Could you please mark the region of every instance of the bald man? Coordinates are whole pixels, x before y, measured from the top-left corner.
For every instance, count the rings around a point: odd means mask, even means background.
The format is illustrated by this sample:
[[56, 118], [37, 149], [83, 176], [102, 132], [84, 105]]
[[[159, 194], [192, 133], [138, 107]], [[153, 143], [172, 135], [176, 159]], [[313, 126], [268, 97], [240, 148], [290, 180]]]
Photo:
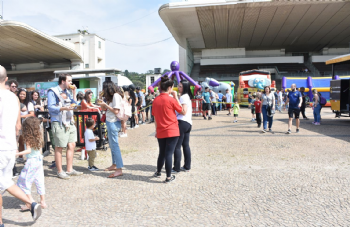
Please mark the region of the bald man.
[[[17, 143], [16, 136], [18, 136], [21, 125], [20, 122], [20, 108], [19, 101], [16, 95], [8, 90], [6, 88], [5, 84], [8, 79], [6, 71], [4, 67], [0, 66], [0, 145], [0, 194], [1, 196], [7, 190], [10, 194], [24, 202], [31, 212], [34, 221], [40, 217], [41, 213], [41, 206], [36, 203], [31, 201], [25, 194], [12, 180], [12, 170], [15, 163], [15, 156], [17, 149]], [[2, 197], [0, 196], [0, 223], [0, 227], [4, 227], [2, 220]], [[17, 103], [17, 106], [12, 104]]]
[[296, 84], [292, 84], [291, 87], [291, 91], [288, 93], [286, 105], [286, 107], [289, 102], [288, 116], [289, 114], [288, 130], [286, 134], [291, 134], [291, 129], [293, 117], [293, 113], [294, 114], [296, 121], [296, 133], [299, 133], [300, 120], [299, 118], [300, 112], [300, 108], [302, 104], [302, 96], [300, 92], [296, 89]]

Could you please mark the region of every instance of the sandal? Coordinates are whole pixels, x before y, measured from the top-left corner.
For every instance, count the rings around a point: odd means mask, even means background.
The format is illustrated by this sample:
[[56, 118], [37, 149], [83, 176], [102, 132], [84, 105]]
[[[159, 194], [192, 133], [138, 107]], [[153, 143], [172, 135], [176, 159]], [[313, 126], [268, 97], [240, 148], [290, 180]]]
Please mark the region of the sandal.
[[111, 166], [107, 168], [103, 171], [114, 171], [118, 169], [115, 167]]
[[117, 174], [113, 173], [109, 175], [108, 178], [117, 178], [115, 177], [123, 176], [123, 173], [115, 175]]

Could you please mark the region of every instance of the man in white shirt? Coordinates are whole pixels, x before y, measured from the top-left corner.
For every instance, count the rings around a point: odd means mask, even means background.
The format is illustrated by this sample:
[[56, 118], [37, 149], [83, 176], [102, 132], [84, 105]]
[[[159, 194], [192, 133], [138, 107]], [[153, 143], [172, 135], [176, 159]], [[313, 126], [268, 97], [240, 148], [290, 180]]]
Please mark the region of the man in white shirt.
[[31, 212], [33, 217], [34, 221], [40, 217], [41, 213], [41, 206], [34, 202], [32, 203], [22, 190], [12, 181], [12, 170], [15, 163], [15, 156], [17, 149], [17, 143], [16, 136], [19, 136], [19, 131], [21, 127], [20, 118], [20, 107], [18, 98], [11, 92], [7, 90], [5, 84], [8, 79], [6, 71], [4, 67], [0, 66], [0, 145], [1, 143], [0, 150], [0, 227], [3, 226], [2, 217], [2, 195], [6, 190], [12, 195], [17, 198], [24, 202]]
[[225, 97], [226, 95], [226, 106], [229, 112], [227, 115], [231, 115], [232, 109], [232, 102], [231, 104], [232, 100], [232, 95], [227, 88], [226, 92]]

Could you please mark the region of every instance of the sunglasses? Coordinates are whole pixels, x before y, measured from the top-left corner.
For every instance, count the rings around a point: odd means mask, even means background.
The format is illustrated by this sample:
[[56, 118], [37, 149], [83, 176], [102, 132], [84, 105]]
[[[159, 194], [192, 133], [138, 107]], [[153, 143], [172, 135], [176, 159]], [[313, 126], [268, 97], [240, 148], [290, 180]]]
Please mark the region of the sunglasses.
[[17, 86], [16, 86], [12, 86], [10, 87], [17, 88]]

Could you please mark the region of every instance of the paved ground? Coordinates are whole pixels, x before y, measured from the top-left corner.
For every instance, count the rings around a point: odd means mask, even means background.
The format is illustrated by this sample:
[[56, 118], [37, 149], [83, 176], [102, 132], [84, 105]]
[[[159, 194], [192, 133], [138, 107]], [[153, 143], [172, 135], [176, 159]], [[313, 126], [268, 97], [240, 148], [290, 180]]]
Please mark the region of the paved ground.
[[[76, 169], [84, 171], [85, 175], [66, 181], [57, 179], [54, 172], [45, 168], [48, 208], [34, 225], [29, 214], [19, 212], [19, 201], [5, 194], [4, 199], [4, 220], [5, 226], [134, 226], [350, 226], [350, 206], [349, 202], [350, 192], [350, 118], [335, 119], [329, 110], [323, 110], [321, 127], [312, 125], [310, 121], [302, 120], [301, 130], [299, 134], [285, 135], [287, 114], [276, 114], [273, 127], [275, 134], [262, 134], [250, 120], [249, 110], [242, 108], [238, 123], [232, 123], [233, 119], [222, 112], [211, 121], [205, 121], [200, 117], [194, 118], [193, 130], [191, 134], [191, 148], [193, 152], [193, 168], [190, 173], [181, 173], [173, 184], [163, 184], [164, 174], [160, 180], [151, 177], [155, 170], [157, 155], [157, 143], [154, 137], [154, 125], [146, 125], [129, 132], [129, 137], [121, 139], [120, 145], [122, 149], [125, 168], [123, 177], [116, 179], [107, 179], [108, 173], [101, 172], [91, 173], [86, 170], [86, 161], [79, 161], [77, 153], [75, 160]], [[101, 168], [109, 166], [111, 159], [109, 151], [100, 151], [97, 160], [97, 166]], [[50, 161], [54, 158], [50, 156], [45, 160]], [[310, 108], [307, 115], [312, 116]]]

